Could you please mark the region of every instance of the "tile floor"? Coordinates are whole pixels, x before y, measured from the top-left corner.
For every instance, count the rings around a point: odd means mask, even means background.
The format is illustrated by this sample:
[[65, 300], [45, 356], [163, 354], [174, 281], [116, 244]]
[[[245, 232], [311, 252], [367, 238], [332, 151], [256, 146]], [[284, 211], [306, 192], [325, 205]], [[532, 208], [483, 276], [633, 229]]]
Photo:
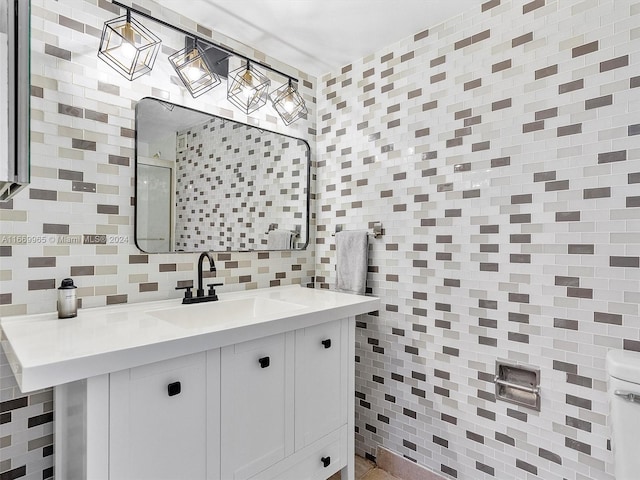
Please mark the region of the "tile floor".
[[[392, 475], [377, 467], [376, 464], [360, 456], [355, 456], [355, 480], [402, 480]], [[340, 474], [339, 472], [328, 479], [329, 480], [340, 480]]]

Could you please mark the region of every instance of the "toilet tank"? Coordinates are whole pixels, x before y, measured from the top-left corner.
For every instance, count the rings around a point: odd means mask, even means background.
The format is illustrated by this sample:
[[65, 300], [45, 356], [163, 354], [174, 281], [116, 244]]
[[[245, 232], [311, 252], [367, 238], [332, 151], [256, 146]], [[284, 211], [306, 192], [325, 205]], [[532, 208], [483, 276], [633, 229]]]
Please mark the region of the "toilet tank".
[[614, 455], [614, 468], [616, 480], [638, 480], [640, 473], [640, 443], [637, 439], [640, 434], [640, 352], [617, 350], [610, 350], [607, 355], [608, 388], [610, 415], [610, 422], [612, 433], [612, 447]]

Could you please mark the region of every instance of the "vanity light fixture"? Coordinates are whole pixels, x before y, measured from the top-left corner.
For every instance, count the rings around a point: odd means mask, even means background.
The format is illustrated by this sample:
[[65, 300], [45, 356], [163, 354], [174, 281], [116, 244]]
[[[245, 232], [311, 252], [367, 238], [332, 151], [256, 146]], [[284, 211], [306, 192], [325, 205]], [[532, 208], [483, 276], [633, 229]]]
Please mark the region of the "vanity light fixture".
[[143, 25], [131, 17], [131, 12], [128, 7], [125, 15], [105, 22], [103, 29], [98, 53], [98, 57], [104, 61], [120, 74], [129, 80], [135, 79], [151, 71], [160, 47], [161, 40]]
[[251, 61], [247, 61], [246, 65], [238, 68], [229, 73], [227, 97], [229, 101], [241, 110], [248, 114], [256, 110], [266, 104], [268, 97], [268, 89], [270, 85], [270, 80], [251, 63]]
[[203, 57], [204, 49], [198, 43], [197, 38], [194, 38], [193, 46], [189, 46], [169, 56], [168, 58], [184, 85], [188, 90], [191, 95], [195, 98], [207, 92], [221, 83], [220, 77], [214, 72], [210, 70]]
[[307, 109], [304, 101], [300, 95], [297, 89], [293, 84], [293, 80], [289, 79], [287, 84], [283, 85], [274, 91], [270, 93], [269, 97], [274, 108], [280, 116], [286, 125], [288, 125], [295, 121], [302, 115], [306, 115]]
[[[248, 115], [266, 104], [268, 99], [287, 126], [307, 113], [307, 108], [294, 83], [297, 79], [261, 62], [253, 60], [229, 48], [185, 30], [172, 23], [161, 20], [142, 10], [123, 4], [117, 0], [111, 0], [111, 3], [126, 10], [126, 15], [105, 22], [99, 49], [98, 56], [127, 79], [132, 80], [152, 70], [161, 42], [153, 33], [131, 17], [131, 13], [150, 20], [176, 32], [180, 32], [194, 43], [185, 42], [187, 47], [169, 56], [169, 60], [182, 82], [194, 98], [203, 94], [221, 83], [221, 77], [227, 77], [227, 99], [235, 106]], [[275, 74], [287, 78], [288, 82], [269, 94], [270, 80], [255, 64]], [[229, 73], [228, 69], [228, 61], [229, 57], [238, 57], [247, 64]]]

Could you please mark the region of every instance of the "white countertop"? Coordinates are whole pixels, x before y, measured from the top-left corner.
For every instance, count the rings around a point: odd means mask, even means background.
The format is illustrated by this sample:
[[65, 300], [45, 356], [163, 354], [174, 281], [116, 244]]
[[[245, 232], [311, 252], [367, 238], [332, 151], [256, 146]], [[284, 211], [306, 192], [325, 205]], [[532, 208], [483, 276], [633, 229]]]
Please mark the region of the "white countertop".
[[[32, 315], [6, 317], [0, 320], [3, 333], [2, 345], [22, 393], [167, 359], [220, 347], [377, 310], [379, 306], [379, 298], [347, 294], [321, 289], [310, 289], [294, 285], [222, 294], [219, 301], [182, 306], [180, 299], [119, 305], [78, 310], [78, 316], [71, 319], [58, 319], [56, 312]], [[247, 299], [258, 299], [256, 306], [266, 306], [258, 315], [235, 308]], [[287, 311], [279, 313], [268, 308], [283, 305]], [[221, 311], [224, 318], [215, 318]]]

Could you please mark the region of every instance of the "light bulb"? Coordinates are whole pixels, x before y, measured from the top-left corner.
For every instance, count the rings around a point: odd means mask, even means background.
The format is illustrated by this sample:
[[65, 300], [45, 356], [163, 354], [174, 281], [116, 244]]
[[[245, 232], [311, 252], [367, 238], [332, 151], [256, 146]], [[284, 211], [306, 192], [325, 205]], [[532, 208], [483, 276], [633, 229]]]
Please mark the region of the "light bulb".
[[294, 102], [291, 94], [289, 94], [285, 97], [284, 101], [283, 106], [286, 112], [290, 114], [294, 111], [295, 107], [295, 103]]
[[185, 75], [191, 83], [195, 83], [197, 81], [203, 76], [203, 71], [198, 67], [193, 65], [188, 67], [185, 70]]
[[120, 46], [120, 51], [122, 56], [128, 63], [132, 62], [135, 56], [137, 51], [135, 47], [131, 44], [127, 42], [122, 42]]

